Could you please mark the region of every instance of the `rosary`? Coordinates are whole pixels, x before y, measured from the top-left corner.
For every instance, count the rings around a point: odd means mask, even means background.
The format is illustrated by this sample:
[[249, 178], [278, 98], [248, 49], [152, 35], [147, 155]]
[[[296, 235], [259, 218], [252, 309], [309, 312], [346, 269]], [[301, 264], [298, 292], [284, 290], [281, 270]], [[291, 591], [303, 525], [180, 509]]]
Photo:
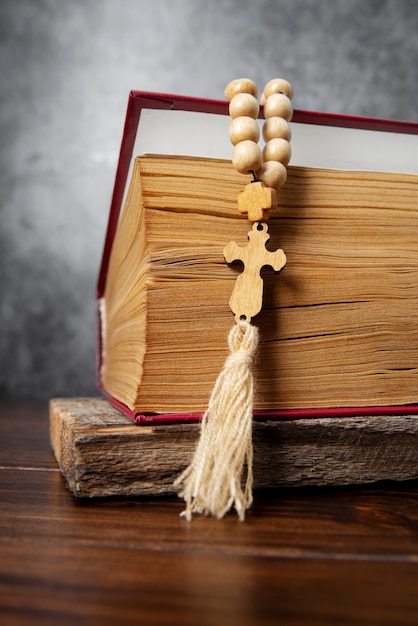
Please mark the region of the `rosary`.
[[186, 502], [186, 508], [182, 515], [190, 521], [193, 513], [211, 514], [221, 519], [234, 505], [241, 522], [252, 503], [252, 460], [253, 378], [250, 365], [258, 345], [258, 330], [250, 321], [262, 310], [263, 282], [260, 272], [263, 266], [270, 266], [277, 272], [286, 264], [286, 257], [282, 250], [268, 251], [265, 246], [269, 239], [268, 226], [269, 212], [277, 206], [277, 190], [283, 186], [287, 177], [286, 167], [291, 157], [289, 122], [292, 116], [292, 86], [284, 79], [274, 79], [268, 82], [261, 97], [261, 103], [264, 107], [263, 137], [266, 143], [263, 152], [259, 146], [260, 131], [257, 119], [259, 114], [258, 91], [253, 81], [243, 78], [229, 82], [224, 94], [230, 102], [229, 111], [232, 121], [230, 127], [230, 141], [234, 145], [232, 163], [236, 170], [242, 174], [252, 174], [253, 180], [238, 195], [238, 211], [246, 215], [252, 227], [248, 234], [249, 243], [242, 247], [232, 240], [223, 250], [227, 264], [239, 260], [245, 265], [243, 271], [237, 278], [229, 303], [236, 322], [229, 334], [228, 341], [230, 352], [214, 386], [207, 409], [202, 418], [200, 438], [190, 465], [174, 482], [182, 488], [180, 494]]

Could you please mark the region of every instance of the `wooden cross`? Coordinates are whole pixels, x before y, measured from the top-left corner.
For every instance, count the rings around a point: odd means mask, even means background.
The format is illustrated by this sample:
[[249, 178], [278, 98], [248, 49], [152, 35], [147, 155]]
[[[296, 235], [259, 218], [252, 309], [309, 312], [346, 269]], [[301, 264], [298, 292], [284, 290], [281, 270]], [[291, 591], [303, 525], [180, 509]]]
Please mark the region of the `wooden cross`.
[[228, 263], [238, 260], [242, 261], [244, 265], [244, 270], [237, 278], [229, 304], [237, 322], [244, 320], [250, 321], [262, 308], [263, 288], [263, 281], [260, 274], [262, 267], [271, 266], [275, 271], [279, 271], [286, 263], [286, 257], [282, 249], [272, 252], [268, 251], [264, 246], [270, 237], [266, 223], [255, 222], [248, 234], [249, 242], [248, 246], [240, 246], [231, 241], [224, 249], [224, 257]]

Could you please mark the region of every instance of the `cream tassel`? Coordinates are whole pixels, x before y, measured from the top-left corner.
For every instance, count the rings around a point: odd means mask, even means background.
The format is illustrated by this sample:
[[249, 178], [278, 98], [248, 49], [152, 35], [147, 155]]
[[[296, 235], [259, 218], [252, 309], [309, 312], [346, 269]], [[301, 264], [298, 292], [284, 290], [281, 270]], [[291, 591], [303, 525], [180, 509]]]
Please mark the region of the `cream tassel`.
[[[190, 465], [175, 481], [175, 486], [181, 486], [182, 490], [179, 495], [186, 501], [186, 508], [182, 515], [190, 521], [193, 513], [211, 514], [220, 519], [234, 505], [240, 520], [244, 521], [245, 513], [252, 503], [252, 458], [253, 379], [251, 371], [251, 362], [258, 344], [258, 329], [246, 321], [240, 321], [231, 330], [228, 339], [230, 352], [214, 386], [207, 409], [202, 419], [200, 439]], [[245, 464], [246, 470], [245, 484], [242, 488], [242, 476]]]

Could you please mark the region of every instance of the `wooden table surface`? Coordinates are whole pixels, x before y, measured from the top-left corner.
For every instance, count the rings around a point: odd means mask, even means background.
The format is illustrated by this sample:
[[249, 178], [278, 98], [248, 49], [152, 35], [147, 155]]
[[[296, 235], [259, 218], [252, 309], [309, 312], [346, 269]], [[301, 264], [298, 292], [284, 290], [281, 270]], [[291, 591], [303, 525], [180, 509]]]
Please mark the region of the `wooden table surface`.
[[197, 517], [190, 523], [179, 517], [183, 504], [178, 498], [83, 501], [77, 500], [67, 491], [50, 448], [48, 430], [48, 408], [46, 404], [1, 404], [0, 409], [0, 623], [7, 625], [99, 625], [116, 624], [219, 626], [278, 624], [319, 625], [418, 624], [418, 481], [358, 488], [293, 490], [256, 494], [254, 506], [243, 524], [233, 514], [221, 521]]

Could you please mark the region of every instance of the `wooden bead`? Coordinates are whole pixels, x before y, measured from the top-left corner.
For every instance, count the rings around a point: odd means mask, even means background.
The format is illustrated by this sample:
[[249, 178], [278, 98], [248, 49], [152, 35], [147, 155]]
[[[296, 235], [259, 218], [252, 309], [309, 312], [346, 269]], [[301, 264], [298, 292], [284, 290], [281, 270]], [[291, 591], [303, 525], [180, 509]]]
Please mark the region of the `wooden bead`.
[[247, 140], [236, 144], [234, 148], [232, 161], [233, 165], [238, 172], [244, 174], [260, 169], [263, 162], [262, 152], [259, 146], [252, 141]]
[[293, 89], [290, 83], [285, 80], [280, 78], [276, 78], [269, 81], [266, 85], [264, 89], [264, 95], [266, 99], [271, 95], [277, 93], [281, 93], [286, 95], [291, 100], [293, 96]]
[[232, 118], [236, 118], [242, 116], [247, 116], [256, 119], [259, 113], [259, 105], [257, 99], [253, 95], [245, 93], [241, 93], [234, 96], [231, 101], [229, 107], [229, 113]]
[[283, 164], [283, 165], [287, 165], [290, 159], [291, 155], [291, 150], [289, 142], [287, 140], [280, 138], [273, 138], [267, 142], [264, 148], [263, 153], [263, 161], [277, 161]]
[[264, 107], [264, 115], [266, 119], [276, 116], [281, 117], [288, 121], [292, 118], [293, 111], [290, 99], [286, 95], [277, 93], [269, 96], [266, 100]]
[[234, 145], [245, 140], [249, 140], [258, 143], [260, 136], [260, 129], [256, 120], [250, 117], [244, 116], [233, 119], [230, 126], [230, 142]]
[[277, 190], [279, 188], [283, 186], [286, 181], [287, 177], [287, 172], [286, 168], [283, 164], [276, 161], [267, 161], [263, 163], [260, 169], [256, 171], [256, 175], [257, 179], [261, 180], [267, 186]]
[[229, 83], [225, 89], [224, 93], [226, 100], [231, 100], [236, 95], [240, 93], [246, 93], [250, 94], [256, 98], [258, 98], [258, 91], [257, 87], [253, 81], [247, 78], [241, 78], [233, 80]]
[[291, 131], [288, 122], [281, 117], [275, 116], [269, 118], [265, 120], [263, 127], [263, 137], [266, 142], [274, 138], [280, 138], [285, 139], [289, 141], [291, 137]]

